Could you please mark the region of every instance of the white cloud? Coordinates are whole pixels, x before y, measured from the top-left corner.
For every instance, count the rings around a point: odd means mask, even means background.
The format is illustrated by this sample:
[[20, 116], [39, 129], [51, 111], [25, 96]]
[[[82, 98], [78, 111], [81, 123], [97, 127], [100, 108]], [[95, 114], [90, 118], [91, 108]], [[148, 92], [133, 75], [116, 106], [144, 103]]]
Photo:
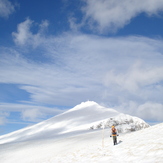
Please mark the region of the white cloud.
[[6, 0], [0, 0], [0, 17], [7, 18], [9, 18], [7, 17], [15, 11], [15, 7], [10, 1]]
[[42, 21], [42, 23], [36, 26], [39, 26], [39, 29], [36, 34], [32, 33], [31, 28], [34, 27], [34, 22], [28, 18], [24, 21], [25, 22], [20, 23], [17, 28], [17, 32], [14, 32], [12, 33], [14, 41], [17, 45], [25, 46], [30, 45], [34, 47], [34, 48], [41, 44], [44, 38], [42, 37], [44, 37], [44, 33], [47, 28], [49, 24], [47, 20]]
[[159, 14], [160, 11], [163, 11], [163, 1], [161, 0], [144, 0], [146, 1], [138, 0], [122, 0], [124, 1], [118, 0], [83, 0], [86, 4], [84, 8], [83, 7], [83, 11], [85, 15], [85, 19], [84, 21], [89, 23], [92, 29], [95, 29], [102, 33], [105, 32], [114, 32], [118, 29], [123, 27], [131, 21], [131, 19], [135, 17], [141, 13], [146, 13], [148, 16], [155, 15]]
[[22, 119], [26, 121], [31, 121], [35, 122], [36, 121], [40, 121], [41, 118], [45, 118], [46, 117], [45, 114], [40, 111], [40, 109], [25, 109], [27, 110], [23, 110], [22, 113]]
[[18, 27], [18, 31], [17, 33], [13, 32], [13, 35], [15, 43], [22, 45], [24, 45], [27, 41], [27, 40], [31, 38], [32, 33], [30, 32], [30, 28], [32, 24], [32, 21], [29, 19], [28, 19], [24, 22], [19, 24]]

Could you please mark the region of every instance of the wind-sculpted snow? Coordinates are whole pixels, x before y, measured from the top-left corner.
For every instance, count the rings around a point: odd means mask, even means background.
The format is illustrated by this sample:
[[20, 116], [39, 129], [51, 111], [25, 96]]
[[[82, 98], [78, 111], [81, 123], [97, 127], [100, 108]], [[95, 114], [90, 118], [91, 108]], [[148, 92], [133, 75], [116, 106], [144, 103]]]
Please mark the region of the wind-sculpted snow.
[[148, 126], [144, 121], [139, 119], [135, 117], [132, 117], [128, 115], [122, 114], [113, 109], [103, 107], [92, 101], [87, 101], [89, 102], [84, 102], [65, 112], [52, 118], [34, 125], [11, 133], [0, 137], [0, 144], [2, 144], [12, 142], [16, 142], [34, 140], [54, 138], [56, 139], [70, 136], [71, 135], [76, 135], [80, 133], [83, 133], [90, 129], [100, 128], [103, 123], [105, 124], [105, 127], [109, 127], [113, 124], [117, 126], [120, 132], [133, 131], [148, 127]]

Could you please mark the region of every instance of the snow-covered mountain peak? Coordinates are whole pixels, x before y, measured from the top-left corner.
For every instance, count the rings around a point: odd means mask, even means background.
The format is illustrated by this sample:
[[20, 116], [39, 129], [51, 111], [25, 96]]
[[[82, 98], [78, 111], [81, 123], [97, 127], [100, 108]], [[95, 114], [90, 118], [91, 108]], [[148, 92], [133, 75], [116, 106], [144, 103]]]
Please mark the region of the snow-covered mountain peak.
[[86, 101], [88, 102], [82, 102], [82, 103], [77, 105], [71, 109], [70, 109], [66, 112], [65, 113], [69, 112], [78, 111], [91, 107], [99, 105], [95, 102], [91, 101]]
[[86, 102], [82, 102], [82, 103], [77, 105], [72, 109], [79, 109], [91, 106], [96, 106], [94, 105], [99, 106], [101, 106], [99, 104], [93, 101], [87, 101]]
[[77, 105], [73, 108], [69, 110], [68, 111], [68, 112], [73, 111], [77, 111], [90, 108], [93, 109], [97, 109], [97, 108], [99, 109], [104, 108], [97, 103], [93, 101], [85, 101], [87, 102], [82, 102], [82, 103]]
[[106, 108], [93, 101], [88, 101], [86, 102], [82, 102], [81, 104], [77, 105], [73, 108], [64, 113], [65, 114], [69, 113], [70, 112], [76, 112], [80, 113], [79, 115], [81, 116], [82, 114], [81, 113], [85, 114], [83, 115], [86, 116], [87, 116], [89, 112], [89, 116], [91, 114], [95, 115], [96, 114], [105, 113], [110, 115], [111, 117], [111, 114], [119, 114], [119, 112], [115, 110], [110, 108]]
[[32, 126], [28, 127], [3, 136], [0, 136], [0, 144], [2, 143], [6, 143], [14, 141], [24, 141], [36, 139], [44, 139], [58, 137], [66, 136], [66, 134], [70, 135], [79, 133], [80, 132], [85, 132], [90, 129], [94, 129], [101, 128], [101, 126], [105, 124], [105, 127], [109, 127], [113, 124], [117, 126], [122, 132], [127, 130], [128, 131], [132, 131], [137, 130], [148, 127], [149, 125], [139, 119], [134, 118], [131, 116], [129, 116], [122, 114], [114, 109], [108, 108], [101, 106], [95, 102], [91, 101], [87, 101], [82, 103], [67, 111], [61, 114]]

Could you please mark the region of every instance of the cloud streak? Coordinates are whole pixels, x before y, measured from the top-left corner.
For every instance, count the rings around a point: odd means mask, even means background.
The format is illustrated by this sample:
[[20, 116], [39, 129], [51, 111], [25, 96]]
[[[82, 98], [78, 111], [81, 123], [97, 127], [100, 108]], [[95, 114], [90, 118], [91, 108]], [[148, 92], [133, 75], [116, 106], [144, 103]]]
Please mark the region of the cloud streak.
[[49, 116], [58, 114], [63, 112], [64, 111], [53, 107], [50, 107], [40, 106], [24, 103], [24, 104], [6, 103], [0, 103], [0, 120], [1, 124], [5, 124], [3, 123], [7, 122], [7, 119], [10, 115], [10, 113], [15, 112], [19, 112], [21, 116], [21, 120], [28, 122], [38, 122], [45, 118]]

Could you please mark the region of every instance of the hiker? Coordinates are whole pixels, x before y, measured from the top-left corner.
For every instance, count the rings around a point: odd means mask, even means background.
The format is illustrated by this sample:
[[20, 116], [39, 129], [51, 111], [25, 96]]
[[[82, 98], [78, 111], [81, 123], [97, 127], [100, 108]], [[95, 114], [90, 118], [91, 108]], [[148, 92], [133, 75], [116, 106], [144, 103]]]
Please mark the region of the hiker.
[[113, 127], [112, 125], [111, 133], [110, 137], [113, 137], [113, 144], [116, 145], [117, 143], [117, 136], [120, 136], [117, 134], [117, 130], [114, 125]]

